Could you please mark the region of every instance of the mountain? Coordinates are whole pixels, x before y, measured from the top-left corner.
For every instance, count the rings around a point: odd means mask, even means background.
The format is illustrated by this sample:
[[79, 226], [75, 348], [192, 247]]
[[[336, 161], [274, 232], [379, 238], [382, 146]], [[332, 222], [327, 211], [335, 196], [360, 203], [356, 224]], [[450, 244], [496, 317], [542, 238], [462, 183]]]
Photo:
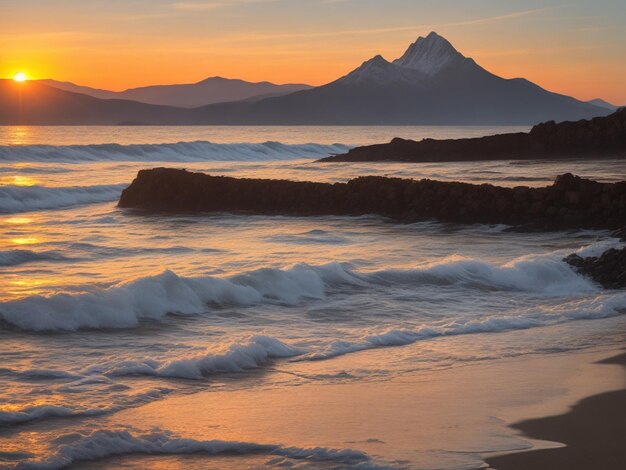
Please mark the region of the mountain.
[[591, 100], [587, 102], [595, 106], [608, 109], [612, 111], [614, 111], [620, 108], [621, 107], [612, 104], [602, 99], [598, 98]]
[[40, 80], [44, 84], [67, 91], [84, 94], [102, 99], [123, 99], [152, 104], [191, 108], [216, 103], [259, 99], [270, 96], [280, 96], [297, 91], [311, 88], [311, 86], [303, 84], [292, 84], [278, 85], [266, 81], [254, 83], [236, 79], [230, 79], [219, 77], [211, 77], [199, 82], [191, 84], [159, 85], [135, 88], [117, 92], [81, 86], [68, 82], [61, 82], [53, 80]]
[[7, 125], [105, 125], [128, 124], [190, 124], [189, 109], [153, 105], [126, 100], [112, 99], [101, 99], [83, 94], [65, 91], [34, 81], [19, 83], [6, 79], [0, 81], [0, 124]]
[[[257, 125], [530, 125], [549, 120], [561, 121], [585, 119], [609, 114], [611, 109], [548, 91], [522, 78], [505, 79], [488, 72], [473, 60], [462, 55], [444, 38], [433, 32], [416, 40], [401, 57], [390, 62], [378, 54], [346, 75], [328, 84], [279, 96], [253, 96], [228, 103], [234, 96], [232, 90], [247, 83], [214, 77], [196, 84], [147, 87], [116, 93], [115, 97], [151, 100], [188, 106], [197, 100], [201, 90], [221, 102], [188, 109], [177, 107], [148, 104], [116, 99], [100, 99], [82, 93], [78, 94], [52, 88], [40, 83], [8, 84], [8, 88], [44, 87], [57, 92], [45, 91], [46, 100], [39, 100], [33, 95], [24, 94], [20, 118], [6, 110], [15, 109], [15, 102], [5, 105], [3, 100], [16, 98], [6, 91], [0, 92], [0, 124], [20, 123], [55, 124], [116, 124], [120, 122], [139, 122], [152, 124]], [[210, 95], [208, 89], [220, 92]], [[99, 95], [107, 90], [95, 90]]]
[[443, 70], [452, 67], [461, 65], [465, 61], [465, 57], [461, 54], [444, 38], [438, 35], [433, 31], [425, 38], [419, 37], [406, 51], [401, 57], [392, 62], [398, 66], [418, 71], [428, 76], [434, 77]]
[[390, 62], [379, 56], [370, 59], [348, 74], [327, 85], [251, 104], [239, 103], [208, 106], [194, 111], [203, 122], [237, 124], [275, 124], [448, 125], [528, 125], [548, 120], [575, 120], [608, 114], [609, 110], [562, 95], [550, 92], [524, 79], [504, 79], [489, 72], [459, 52], [444, 38], [433, 32], [413, 43], [400, 58]]

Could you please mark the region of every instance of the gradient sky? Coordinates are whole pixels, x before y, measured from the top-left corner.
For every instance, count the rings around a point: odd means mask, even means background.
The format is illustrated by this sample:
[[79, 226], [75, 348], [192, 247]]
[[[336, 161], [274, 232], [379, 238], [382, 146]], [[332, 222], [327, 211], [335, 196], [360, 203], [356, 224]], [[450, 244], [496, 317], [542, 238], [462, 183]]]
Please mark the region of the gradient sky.
[[0, 0], [0, 77], [10, 77], [18, 71], [25, 71], [30, 78], [53, 78], [91, 86], [117, 90], [151, 84], [186, 83], [217, 75], [254, 81], [267, 80], [279, 83], [302, 82], [319, 85], [339, 77], [378, 53], [390, 60], [400, 56], [411, 42], [433, 30], [449, 39], [458, 50], [492, 72], [508, 78], [523, 76], [546, 88], [584, 99], [601, 97], [617, 104], [626, 104], [626, 0], [620, 0], [473, 0], [74, 0]]

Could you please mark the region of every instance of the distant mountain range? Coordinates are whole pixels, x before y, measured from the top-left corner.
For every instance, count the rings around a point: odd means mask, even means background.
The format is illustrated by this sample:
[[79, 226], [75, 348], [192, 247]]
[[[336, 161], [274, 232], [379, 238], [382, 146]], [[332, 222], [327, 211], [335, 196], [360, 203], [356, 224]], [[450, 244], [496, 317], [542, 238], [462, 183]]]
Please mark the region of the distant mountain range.
[[589, 103], [596, 106], [608, 109], [612, 111], [616, 111], [624, 106], [618, 106], [610, 103], [602, 99], [597, 98], [589, 101], [587, 102]]
[[221, 77], [211, 77], [196, 83], [190, 84], [158, 85], [135, 88], [118, 92], [81, 86], [66, 82], [61, 82], [49, 79], [39, 81], [42, 83], [63, 90], [87, 95], [101, 99], [122, 99], [151, 104], [190, 108], [216, 103], [249, 100], [256, 100], [272, 96], [280, 96], [298, 91], [313, 88], [309, 85], [301, 84], [291, 84], [279, 85], [268, 82], [249, 82], [237, 79], [229, 79]]
[[[616, 108], [601, 100], [586, 102], [548, 91], [522, 78], [504, 79], [489, 72], [461, 54], [444, 38], [433, 32], [411, 44], [401, 57], [391, 62], [378, 55], [344, 76], [326, 85], [307, 89], [305, 85], [252, 84], [237, 80], [229, 80], [213, 77], [197, 84], [145, 87], [117, 93], [55, 82], [30, 82], [18, 84], [6, 80], [0, 82], [0, 124], [194, 124], [261, 125], [528, 125], [549, 120], [575, 120], [608, 114]], [[305, 87], [290, 93], [286, 87]], [[207, 98], [218, 102], [201, 106]]]

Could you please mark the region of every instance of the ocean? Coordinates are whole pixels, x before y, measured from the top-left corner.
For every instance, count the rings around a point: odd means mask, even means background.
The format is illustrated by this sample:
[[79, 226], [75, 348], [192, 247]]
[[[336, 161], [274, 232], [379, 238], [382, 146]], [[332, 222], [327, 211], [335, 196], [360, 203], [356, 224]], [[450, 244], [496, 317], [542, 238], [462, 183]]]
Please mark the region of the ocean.
[[[406, 164], [398, 163], [321, 164], [314, 160], [360, 145], [384, 142], [393, 138], [456, 138], [528, 130], [502, 127], [0, 127], [0, 468], [353, 468], [479, 469], [478, 452], [518, 449], [521, 441], [500, 423], [459, 418], [453, 425], [469, 427], [441, 449], [424, 437], [401, 445], [379, 436], [387, 426], [368, 427], [367, 404], [323, 420], [324, 411], [340, 406], [336, 398], [319, 399], [334, 390], [356, 402], [369, 391], [418, 376], [426, 390], [453, 370], [515, 358], [532, 358], [613, 347], [624, 341], [626, 293], [605, 290], [572, 271], [561, 259], [572, 252], [590, 256], [624, 244], [604, 230], [517, 234], [502, 226], [441, 224], [431, 220], [404, 225], [379, 217], [300, 217], [218, 214], [147, 214], [115, 207], [120, 194], [140, 169], [165, 166], [232, 176], [336, 182], [362, 175], [382, 175], [513, 186], [545, 186], [565, 171], [602, 181], [626, 180], [626, 161], [522, 161]], [[449, 421], [424, 423], [431, 435], [441, 435], [452, 426]], [[449, 408], [451, 398], [433, 393], [431, 406]], [[415, 434], [418, 426], [385, 433]], [[507, 390], [521, 401], [527, 392]], [[330, 428], [342, 429], [342, 437], [333, 437]]]

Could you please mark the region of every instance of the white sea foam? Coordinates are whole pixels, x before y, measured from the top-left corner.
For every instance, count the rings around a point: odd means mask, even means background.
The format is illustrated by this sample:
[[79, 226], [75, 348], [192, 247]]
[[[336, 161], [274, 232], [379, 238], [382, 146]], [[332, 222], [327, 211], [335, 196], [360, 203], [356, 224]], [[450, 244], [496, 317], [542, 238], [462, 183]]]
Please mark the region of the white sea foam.
[[119, 198], [122, 191], [127, 185], [123, 184], [111, 185], [60, 187], [26, 186], [0, 186], [0, 213], [14, 213], [31, 211], [35, 210], [52, 209], [102, 202], [113, 201]]
[[454, 257], [416, 269], [408, 270], [387, 270], [358, 274], [336, 263], [320, 266], [312, 266], [302, 263], [286, 270], [266, 268], [228, 278], [212, 277], [183, 278], [170, 271], [119, 284], [107, 289], [90, 288], [86, 293], [63, 293], [46, 296], [37, 295], [0, 303], [0, 319], [25, 330], [76, 330], [82, 328], [124, 328], [136, 326], [142, 319], [161, 319], [169, 313], [197, 314], [209, 311], [209, 304], [248, 306], [261, 303], [296, 304], [305, 299], [324, 299], [328, 290], [344, 286], [376, 288], [394, 285], [413, 291], [427, 285], [458, 285], [464, 288], [487, 290], [515, 290], [545, 296], [578, 296], [582, 293], [594, 293], [600, 289], [590, 281], [578, 275], [556, 256], [524, 257], [502, 265], [495, 265], [476, 260]]
[[[160, 398], [170, 393], [173, 389], [165, 388], [157, 388], [138, 393], [129, 395], [114, 394], [117, 399], [116, 403], [109, 403], [98, 406], [90, 407], [83, 405], [77, 406], [73, 403], [61, 404], [44, 404], [17, 406], [0, 408], [0, 426], [8, 426], [53, 418], [69, 418], [112, 414], [122, 410], [142, 405]], [[105, 377], [91, 376], [86, 376], [79, 380], [56, 390], [60, 392], [67, 392], [70, 387], [82, 386], [106, 381], [114, 382]]]
[[[48, 330], [76, 330], [80, 328], [125, 328], [135, 326], [143, 319], [160, 319], [169, 313], [186, 314], [198, 314], [209, 310], [208, 304], [247, 306], [264, 302], [284, 304], [292, 304], [304, 298], [320, 299], [324, 297], [323, 267], [314, 268], [305, 264], [299, 264], [288, 270], [264, 269], [231, 278], [207, 277], [183, 278], [170, 271], [120, 284], [107, 289], [93, 288], [88, 292], [76, 294], [63, 293], [46, 296], [35, 295], [16, 300], [0, 303], [0, 319], [25, 330], [43, 331]], [[331, 265], [328, 269], [330, 275], [341, 268]]]
[[110, 376], [124, 376], [143, 375], [174, 378], [200, 379], [206, 376], [221, 373], [232, 373], [260, 367], [269, 363], [272, 359], [293, 357], [302, 354], [302, 351], [271, 337], [257, 335], [241, 343], [233, 344], [221, 351], [212, 351], [198, 355], [165, 361], [150, 360], [146, 361], [129, 361], [119, 364], [114, 364], [110, 369], [101, 370], [99, 366], [87, 372], [90, 373], [96, 370]]
[[611, 295], [600, 295], [591, 299], [584, 299], [573, 301], [554, 307], [532, 310], [509, 316], [489, 316], [467, 319], [461, 318], [445, 322], [438, 322], [412, 330], [408, 329], [392, 329], [379, 333], [370, 334], [353, 341], [337, 341], [333, 342], [320, 351], [309, 353], [293, 360], [298, 361], [313, 361], [329, 359], [351, 353], [377, 348], [409, 345], [422, 340], [447, 336], [453, 336], [482, 333], [495, 333], [505, 331], [520, 330], [559, 324], [574, 320], [586, 320], [601, 319], [621, 314], [626, 311], [626, 293], [620, 293]]
[[344, 468], [368, 462], [368, 468], [376, 468], [367, 455], [360, 451], [349, 449], [337, 449], [317, 447], [309, 448], [287, 447], [275, 444], [262, 444], [246, 442], [215, 440], [197, 440], [174, 437], [170, 432], [154, 431], [148, 434], [137, 434], [125, 429], [117, 430], [97, 430], [91, 433], [72, 433], [59, 436], [51, 443], [57, 450], [52, 454], [39, 460], [33, 459], [18, 463], [16, 469], [53, 470], [67, 467], [82, 461], [93, 461], [113, 456], [131, 454], [170, 455], [198, 454], [217, 455], [223, 454], [240, 455], [252, 454], [282, 457], [281, 461], [274, 460], [270, 465], [282, 466], [288, 460], [299, 460], [313, 462], [327, 462]]
[[49, 418], [60, 417], [89, 416], [93, 416], [107, 413], [108, 409], [76, 410], [67, 406], [47, 405], [37, 405], [22, 408], [15, 411], [6, 411], [0, 410], [0, 426], [5, 425], [19, 424], [21, 423]]
[[213, 161], [267, 161], [276, 160], [311, 159], [324, 157], [334, 154], [347, 152], [351, 147], [340, 144], [325, 145], [312, 143], [306, 144], [285, 144], [277, 142], [219, 144], [203, 141], [163, 144], [133, 144], [129, 145], [111, 144], [57, 146], [43, 145], [13, 146], [0, 146], [0, 161], [79, 162], [107, 161], [174, 162]]
[[596, 289], [593, 284], [586, 279], [578, 275], [556, 255], [547, 256], [530, 256], [518, 258], [510, 262], [499, 265], [491, 264], [483, 261], [456, 256], [447, 257], [437, 262], [426, 265], [419, 269], [401, 270], [386, 270], [368, 275], [368, 279], [375, 282], [404, 283], [463, 284], [469, 287], [476, 287], [488, 290], [501, 290], [506, 289], [539, 293], [547, 295], [566, 295], [578, 292], [592, 292]]

